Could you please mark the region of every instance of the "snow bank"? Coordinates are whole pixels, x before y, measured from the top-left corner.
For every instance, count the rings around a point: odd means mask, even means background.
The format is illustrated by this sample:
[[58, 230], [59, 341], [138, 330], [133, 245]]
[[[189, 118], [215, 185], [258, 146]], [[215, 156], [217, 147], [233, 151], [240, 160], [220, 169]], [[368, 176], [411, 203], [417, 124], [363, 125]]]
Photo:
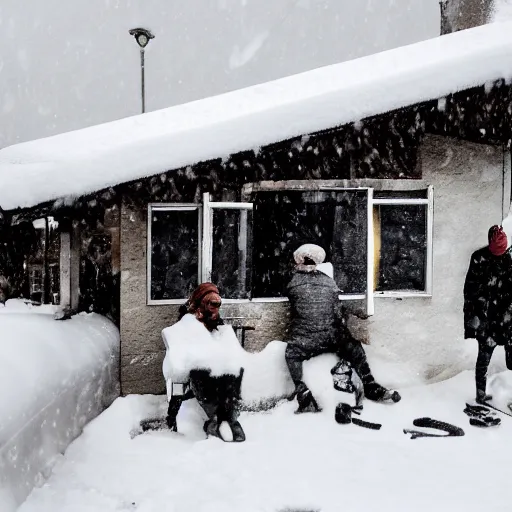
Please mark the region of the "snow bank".
[[78, 315], [67, 321], [56, 321], [53, 317], [54, 307], [32, 307], [20, 301], [8, 301], [0, 311], [0, 466], [0, 511], [9, 512], [23, 501], [34, 487], [44, 482], [55, 462], [73, 439], [80, 434], [84, 425], [98, 414], [118, 396], [118, 367], [119, 337], [117, 328], [105, 318], [95, 314]]
[[201, 161], [224, 156], [299, 135], [333, 127], [412, 104], [437, 98], [500, 78], [510, 78], [512, 72], [508, 64], [512, 59], [512, 23], [488, 25], [447, 35], [415, 44], [330, 66], [198, 101], [60, 135], [9, 147], [0, 151], [0, 206], [5, 209], [28, 207], [45, 201], [90, 193], [100, 189]]
[[[203, 420], [193, 400], [185, 403], [178, 417], [178, 427], [184, 435], [164, 431], [147, 433], [131, 439], [130, 433], [142, 419], [165, 413], [165, 397], [131, 396], [117, 399], [111, 407], [86, 427], [83, 435], [70, 446], [44, 487], [33, 492], [18, 512], [112, 512], [129, 511], [146, 512], [163, 511], [196, 512], [273, 512], [291, 510], [351, 511], [442, 512], [456, 511], [477, 512], [484, 510], [506, 511], [510, 509], [510, 474], [507, 470], [512, 456], [512, 418], [502, 417], [502, 425], [492, 429], [472, 428], [462, 409], [473, 394], [473, 374], [468, 371], [440, 384], [404, 389], [402, 401], [394, 406], [365, 402], [362, 419], [382, 423], [382, 430], [374, 431], [351, 425], [338, 425], [333, 419], [334, 411], [327, 405], [328, 397], [323, 397], [324, 409], [320, 414], [295, 415], [296, 402], [285, 402], [272, 411], [264, 414], [242, 413], [240, 420], [247, 434], [247, 442], [228, 445], [214, 438], [206, 440], [201, 428]], [[446, 439], [425, 438], [413, 440], [403, 433], [403, 428], [413, 428], [412, 420], [425, 416], [449, 422], [464, 429], [466, 436]], [[490, 391], [496, 395], [507, 392], [511, 398], [512, 371], [490, 378]]]

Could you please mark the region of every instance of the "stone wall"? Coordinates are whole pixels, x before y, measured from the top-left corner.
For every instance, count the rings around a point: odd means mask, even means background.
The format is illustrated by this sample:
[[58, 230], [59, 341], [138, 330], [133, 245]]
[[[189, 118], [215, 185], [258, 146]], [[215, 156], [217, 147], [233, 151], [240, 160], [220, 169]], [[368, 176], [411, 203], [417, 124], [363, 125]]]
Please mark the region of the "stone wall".
[[489, 21], [494, 5], [494, 0], [444, 0], [440, 2], [441, 8], [441, 34], [445, 34], [484, 25]]
[[[369, 335], [371, 346], [367, 348], [370, 358], [383, 357], [393, 364], [409, 365], [420, 378], [432, 378], [459, 367], [461, 355], [467, 345], [462, 341], [462, 286], [470, 253], [484, 243], [488, 227], [493, 223], [501, 221], [503, 202], [510, 201], [510, 184], [504, 191], [503, 169], [503, 151], [499, 147], [482, 145], [439, 136], [428, 136], [422, 145], [417, 174], [423, 173], [423, 181], [434, 185], [435, 202], [434, 241], [434, 292], [432, 298], [375, 298], [375, 315], [363, 327], [356, 322], [353, 332], [362, 340]], [[121, 209], [121, 373], [122, 393], [163, 393], [165, 389], [161, 369], [165, 349], [160, 334], [162, 329], [177, 320], [178, 305], [146, 306], [146, 290], [147, 208], [125, 202]], [[289, 312], [287, 303], [254, 303], [223, 304], [222, 313], [229, 323], [237, 324], [237, 317], [245, 317], [244, 323], [255, 328], [246, 332], [245, 346], [248, 351], [259, 351], [272, 339], [283, 339], [288, 324]], [[389, 374], [380, 377], [390, 384], [399, 384], [397, 375]]]

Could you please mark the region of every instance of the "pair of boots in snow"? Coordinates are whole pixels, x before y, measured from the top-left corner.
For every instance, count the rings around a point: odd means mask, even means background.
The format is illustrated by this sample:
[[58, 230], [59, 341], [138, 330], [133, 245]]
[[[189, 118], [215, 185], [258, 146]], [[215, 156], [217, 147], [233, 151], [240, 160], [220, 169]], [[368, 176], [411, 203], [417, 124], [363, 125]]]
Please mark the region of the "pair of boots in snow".
[[202, 427], [208, 436], [213, 436], [224, 440], [220, 432], [220, 427], [223, 422], [227, 423], [231, 429], [234, 442], [242, 442], [246, 439], [244, 431], [238, 419], [239, 413], [239, 405], [241, 397], [241, 386], [243, 374], [242, 368], [239, 375], [224, 375], [217, 377], [211, 377], [211, 370], [192, 370], [190, 373], [190, 387], [193, 394], [209, 418]]

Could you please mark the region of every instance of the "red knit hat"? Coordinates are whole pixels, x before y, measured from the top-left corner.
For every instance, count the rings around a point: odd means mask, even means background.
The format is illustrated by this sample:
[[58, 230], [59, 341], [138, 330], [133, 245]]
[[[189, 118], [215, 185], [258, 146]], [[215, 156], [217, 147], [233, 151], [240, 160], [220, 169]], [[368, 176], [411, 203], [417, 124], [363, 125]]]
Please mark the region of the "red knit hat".
[[508, 246], [508, 242], [507, 237], [501, 226], [495, 225], [490, 228], [488, 235], [489, 245], [489, 249], [492, 254], [496, 256], [500, 256], [504, 254], [507, 250]]
[[219, 291], [216, 285], [212, 283], [208, 282], [207, 283], [203, 283], [198, 286], [194, 291], [190, 297], [188, 301], [189, 305], [189, 310], [195, 310], [199, 306], [201, 302], [208, 294], [213, 293], [219, 295]]

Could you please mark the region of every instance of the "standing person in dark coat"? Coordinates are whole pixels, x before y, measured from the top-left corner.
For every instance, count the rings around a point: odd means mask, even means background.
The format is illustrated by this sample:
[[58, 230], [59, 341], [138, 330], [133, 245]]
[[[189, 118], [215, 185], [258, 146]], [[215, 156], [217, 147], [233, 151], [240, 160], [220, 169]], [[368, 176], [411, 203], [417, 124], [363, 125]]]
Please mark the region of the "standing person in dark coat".
[[488, 231], [488, 245], [476, 251], [472, 255], [464, 286], [464, 338], [475, 338], [478, 342], [478, 354], [475, 371], [476, 389], [476, 398], [478, 402], [484, 402], [492, 398], [486, 394], [487, 370], [494, 350], [497, 345], [505, 346], [506, 364], [508, 369], [512, 369], [512, 257], [506, 234], [500, 226], [494, 225]]
[[340, 291], [334, 280], [315, 267], [325, 260], [325, 251], [317, 245], [307, 244], [300, 247], [294, 254], [296, 265], [295, 272], [287, 288], [287, 295], [290, 301], [292, 321], [288, 335], [285, 355], [290, 374], [295, 385], [295, 392], [299, 405], [298, 412], [315, 411], [318, 407], [309, 389], [303, 381], [302, 362], [324, 353], [335, 353], [341, 358], [349, 362], [362, 380], [366, 397], [372, 400], [379, 401], [390, 399], [397, 401], [401, 399], [397, 392], [392, 393], [376, 382], [372, 374], [363, 348], [360, 342], [352, 336], [340, 311], [339, 295]]

